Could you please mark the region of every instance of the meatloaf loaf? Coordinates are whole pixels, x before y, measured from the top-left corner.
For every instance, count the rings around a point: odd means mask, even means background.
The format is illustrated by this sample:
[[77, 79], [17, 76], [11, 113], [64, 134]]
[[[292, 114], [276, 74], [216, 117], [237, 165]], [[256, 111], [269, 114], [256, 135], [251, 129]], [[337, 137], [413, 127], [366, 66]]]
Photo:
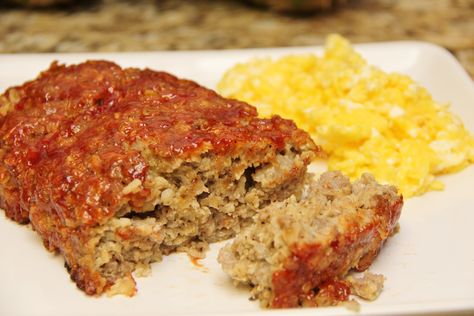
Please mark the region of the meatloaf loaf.
[[318, 149], [306, 133], [296, 128], [294, 123], [276, 116], [269, 119], [259, 119], [255, 108], [245, 103], [224, 98], [192, 81], [182, 80], [164, 72], [124, 68], [108, 61], [90, 61], [68, 66], [54, 63], [36, 79], [5, 91], [0, 97], [0, 205], [8, 217], [20, 223], [29, 223], [40, 236], [48, 249], [64, 256], [66, 267], [78, 287], [91, 296], [105, 293], [134, 295], [136, 286], [132, 273], [147, 274], [149, 264], [174, 251], [185, 251], [198, 258], [209, 243], [231, 237], [248, 224], [257, 211], [272, 202], [282, 200], [293, 194], [300, 195], [305, 180], [306, 168]]
[[361, 271], [367, 269], [374, 259], [387, 238], [396, 230], [403, 202], [402, 198], [393, 186], [378, 184], [371, 175], [366, 174], [353, 184], [338, 171], [324, 173], [316, 182], [312, 182], [301, 200], [293, 196], [284, 201], [274, 203], [255, 214], [255, 223], [247, 227], [239, 233], [233, 242], [222, 249], [218, 258], [223, 268], [236, 282], [252, 286], [252, 296], [260, 300], [262, 306], [278, 308], [302, 306], [320, 306], [335, 305], [347, 300], [352, 293], [368, 299], [374, 299], [380, 292], [384, 277], [370, 274], [360, 279], [346, 276], [350, 269]]

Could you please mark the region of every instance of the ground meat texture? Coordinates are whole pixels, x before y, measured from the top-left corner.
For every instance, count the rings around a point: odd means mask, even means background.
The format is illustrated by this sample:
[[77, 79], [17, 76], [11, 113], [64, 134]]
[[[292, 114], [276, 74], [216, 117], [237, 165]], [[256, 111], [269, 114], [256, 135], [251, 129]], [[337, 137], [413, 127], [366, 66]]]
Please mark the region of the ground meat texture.
[[369, 267], [387, 238], [395, 233], [403, 202], [402, 198], [394, 187], [378, 184], [371, 175], [366, 174], [359, 180], [353, 183], [338, 171], [324, 173], [317, 181], [311, 183], [301, 199], [293, 196], [283, 201], [272, 203], [254, 216], [254, 223], [238, 233], [234, 241], [226, 246], [220, 251], [218, 259], [224, 270], [235, 282], [250, 285], [252, 289], [252, 297], [259, 299], [262, 306], [277, 308], [304, 306], [319, 306], [336, 305], [348, 299], [351, 293], [369, 299], [375, 299], [381, 290], [384, 277], [369, 275], [361, 279], [345, 278], [351, 269], [362, 271]]
[[20, 223], [30, 223], [43, 240], [47, 248], [64, 256], [67, 269], [79, 288], [91, 295], [122, 293], [132, 295], [136, 292], [132, 272], [146, 275], [150, 263], [161, 260], [161, 256], [176, 251], [186, 251], [196, 257], [201, 257], [208, 243], [228, 238], [250, 223], [252, 217], [258, 210], [272, 202], [282, 200], [293, 194], [301, 194], [307, 166], [318, 150], [307, 134], [296, 128], [293, 122], [275, 116], [269, 119], [259, 119], [255, 108], [245, 103], [220, 97], [216, 93], [193, 82], [179, 79], [167, 73], [129, 68], [124, 69], [113, 63], [105, 61], [90, 61], [68, 67], [54, 63], [36, 79], [5, 91], [0, 97], [0, 205], [8, 217]]

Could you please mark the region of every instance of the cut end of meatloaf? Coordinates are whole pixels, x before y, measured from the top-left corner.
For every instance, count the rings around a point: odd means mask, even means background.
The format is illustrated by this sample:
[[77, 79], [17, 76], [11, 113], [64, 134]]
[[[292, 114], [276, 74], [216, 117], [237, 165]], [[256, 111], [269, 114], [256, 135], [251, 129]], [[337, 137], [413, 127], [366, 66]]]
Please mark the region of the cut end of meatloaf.
[[362, 271], [367, 269], [377, 255], [385, 240], [396, 230], [403, 202], [402, 198], [394, 187], [378, 184], [371, 175], [366, 174], [352, 184], [349, 179], [337, 171], [325, 172], [319, 179], [311, 184], [301, 199], [293, 196], [283, 201], [273, 203], [260, 211], [254, 218], [254, 223], [241, 231], [232, 242], [221, 249], [218, 259], [224, 271], [237, 283], [251, 286], [252, 297], [260, 300], [262, 306], [274, 308], [335, 305], [348, 299], [351, 293], [369, 299], [374, 299], [380, 292], [384, 278], [368, 274], [363, 279], [345, 278], [351, 269]]
[[[223, 170], [207, 166], [203, 162], [178, 168], [170, 175], [171, 179], [160, 176], [153, 179], [150, 189], [156, 191], [152, 210], [139, 212], [133, 209], [122, 211], [103, 224], [88, 229], [88, 243], [77, 248], [71, 247], [70, 254], [83, 253], [77, 260], [87, 259], [89, 270], [99, 272], [99, 276], [85, 279], [98, 280], [99, 284], [93, 283], [90, 294], [96, 294], [97, 289], [103, 287], [106, 292], [112, 283], [112, 293], [130, 295], [135, 294], [133, 283], [125, 280], [133, 280], [131, 272], [138, 272], [145, 275], [151, 262], [161, 261], [162, 256], [177, 251], [183, 251], [194, 257], [202, 258], [210, 243], [230, 238], [250, 223], [252, 218], [258, 210], [272, 202], [285, 199], [290, 192], [301, 196], [304, 182], [304, 162], [289, 152], [288, 157], [284, 155], [275, 159], [275, 163], [261, 168], [255, 167], [251, 164], [241, 172], [235, 159], [229, 158]], [[286, 169], [281, 160], [287, 159], [292, 169], [301, 162], [298, 173]], [[81, 285], [82, 276], [71, 274], [80, 287], [87, 292], [89, 287]], [[83, 270], [79, 265], [75, 270]]]
[[72, 279], [90, 296], [104, 293], [133, 295], [136, 290], [132, 273], [146, 275], [150, 263], [161, 260], [162, 256], [175, 251], [185, 251], [196, 257], [202, 256], [209, 242], [219, 241], [233, 236], [249, 223], [258, 210], [273, 202], [283, 200], [292, 194], [300, 195], [305, 181], [306, 168], [318, 150], [307, 134], [297, 128], [294, 123], [276, 116], [269, 119], [258, 119], [255, 108], [245, 103], [224, 98], [192, 81], [182, 80], [163, 72], [125, 68], [107, 61], [90, 61], [76, 65], [66, 66], [54, 63], [36, 79], [21, 86], [8, 89], [0, 98], [0, 205], [8, 217], [20, 223], [30, 223], [42, 238], [46, 247], [63, 255]]

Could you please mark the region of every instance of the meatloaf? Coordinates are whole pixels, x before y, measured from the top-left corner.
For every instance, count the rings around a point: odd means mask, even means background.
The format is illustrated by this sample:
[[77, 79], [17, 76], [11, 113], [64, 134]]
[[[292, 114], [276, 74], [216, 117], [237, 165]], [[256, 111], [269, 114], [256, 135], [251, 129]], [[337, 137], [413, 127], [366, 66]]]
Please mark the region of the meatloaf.
[[172, 75], [147, 69], [123, 68], [108, 61], [88, 61], [80, 64], [67, 66], [54, 63], [36, 79], [5, 91], [0, 97], [0, 207], [4, 209], [7, 217], [20, 223], [29, 223], [41, 237], [47, 249], [62, 255], [71, 278], [88, 295], [115, 294], [133, 295], [137, 289], [132, 274], [146, 274], [151, 263], [174, 251], [184, 251], [199, 258], [209, 243], [232, 237], [250, 222], [258, 210], [275, 201], [283, 200], [292, 194], [301, 195], [307, 166], [319, 149], [307, 134], [297, 128], [294, 123], [276, 116], [269, 119], [259, 119], [255, 108], [245, 103], [224, 98], [192, 81], [178, 79]]
[[312, 182], [300, 201], [294, 196], [283, 201], [273, 203], [258, 212], [255, 216], [255, 223], [242, 230], [231, 244], [226, 245], [220, 252], [218, 258], [224, 270], [236, 282], [252, 286], [252, 297], [260, 300], [262, 306], [277, 308], [303, 306], [319, 306], [336, 305], [347, 300], [352, 293], [368, 299], [374, 299], [380, 292], [384, 277], [370, 274], [362, 278], [346, 277], [350, 269], [364, 271], [372, 262], [387, 238], [396, 231], [403, 201], [393, 186], [378, 184], [371, 175], [366, 174], [353, 184], [338, 171], [324, 173], [316, 182]]

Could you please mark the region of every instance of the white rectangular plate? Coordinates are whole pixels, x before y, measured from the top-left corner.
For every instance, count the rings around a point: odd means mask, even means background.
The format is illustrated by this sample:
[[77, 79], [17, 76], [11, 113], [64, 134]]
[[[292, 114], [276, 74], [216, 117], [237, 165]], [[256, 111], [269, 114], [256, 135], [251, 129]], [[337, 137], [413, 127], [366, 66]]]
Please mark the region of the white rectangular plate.
[[[163, 262], [154, 264], [152, 276], [137, 279], [138, 294], [134, 297], [87, 297], [70, 281], [62, 259], [47, 252], [43, 247], [39, 237], [26, 226], [22, 227], [0, 215], [0, 241], [2, 246], [0, 265], [0, 315], [114, 315], [200, 315], [223, 314], [255, 315], [263, 313], [256, 302], [249, 302], [247, 290], [234, 288], [215, 260], [220, 244], [214, 244], [200, 267], [193, 265], [185, 254], [177, 254], [164, 258]], [[407, 200], [402, 213], [400, 232], [390, 239], [371, 268], [372, 272], [383, 273], [386, 277], [385, 289], [378, 300], [368, 303], [362, 302], [360, 315], [474, 312], [474, 202], [474, 167], [472, 166], [462, 172], [444, 177], [446, 191], [429, 193], [420, 197]], [[322, 52], [320, 47], [236, 50], [224, 51], [125, 53], [87, 54], [48, 54], [0, 55], [0, 91], [36, 77], [39, 71], [46, 69], [52, 60], [69, 63], [95, 59], [108, 59], [125, 66], [147, 67], [158, 70], [164, 70], [214, 88], [224, 71], [235, 63], [256, 56], [279, 56], [286, 53]], [[417, 41], [388, 43], [357, 45], [357, 50], [371, 63], [387, 71], [395, 71], [407, 74], [429, 89], [437, 100], [451, 103], [453, 111], [461, 117], [470, 131], [474, 132], [474, 84], [454, 58], [442, 48]], [[270, 311], [267, 315], [350, 315], [355, 313], [342, 308], [322, 308]]]

